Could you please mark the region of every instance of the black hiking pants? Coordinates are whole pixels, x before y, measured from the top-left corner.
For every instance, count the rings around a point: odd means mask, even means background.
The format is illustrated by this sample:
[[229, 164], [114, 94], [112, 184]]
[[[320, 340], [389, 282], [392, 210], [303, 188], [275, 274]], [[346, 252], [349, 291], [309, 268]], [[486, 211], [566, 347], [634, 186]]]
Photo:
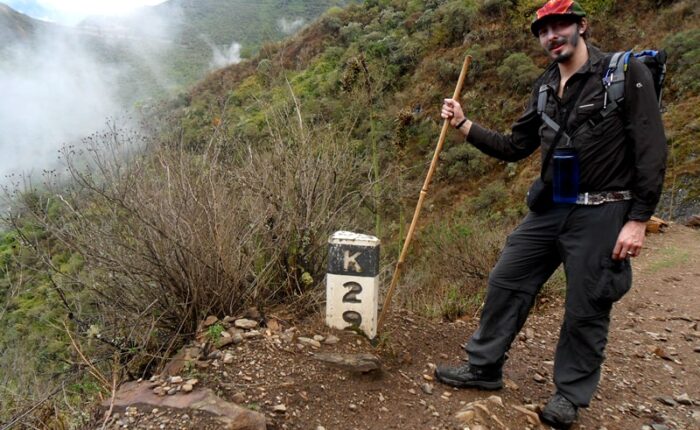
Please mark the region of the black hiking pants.
[[478, 366], [501, 366], [513, 340], [522, 327], [541, 287], [560, 264], [564, 264], [567, 283], [565, 313], [555, 354], [554, 379], [557, 391], [577, 406], [587, 407], [598, 384], [606, 345], [612, 304], [623, 296], [631, 287], [631, 268], [629, 260], [615, 261], [611, 257], [618, 235], [625, 222], [630, 205], [629, 200], [593, 206], [558, 205], [543, 213], [530, 212], [507, 240], [499, 260], [490, 275], [488, 289], [479, 327], [467, 344], [466, 349], [471, 364]]

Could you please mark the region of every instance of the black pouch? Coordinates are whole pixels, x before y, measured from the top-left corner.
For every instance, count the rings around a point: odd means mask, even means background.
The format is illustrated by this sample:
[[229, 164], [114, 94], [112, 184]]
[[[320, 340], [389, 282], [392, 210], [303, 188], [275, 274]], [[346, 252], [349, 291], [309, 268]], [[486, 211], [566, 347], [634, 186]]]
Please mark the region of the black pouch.
[[553, 189], [551, 185], [544, 182], [541, 178], [537, 178], [532, 184], [527, 194], [526, 201], [528, 208], [533, 212], [543, 212], [549, 209], [553, 206]]

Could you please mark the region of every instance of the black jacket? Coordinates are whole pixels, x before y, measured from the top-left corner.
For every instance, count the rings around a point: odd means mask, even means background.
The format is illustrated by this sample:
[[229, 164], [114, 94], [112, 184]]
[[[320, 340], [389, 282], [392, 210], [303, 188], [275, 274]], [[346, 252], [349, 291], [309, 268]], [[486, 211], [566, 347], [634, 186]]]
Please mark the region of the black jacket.
[[[632, 190], [633, 200], [628, 218], [632, 220], [645, 221], [651, 217], [659, 200], [662, 189], [666, 159], [666, 141], [651, 74], [646, 66], [632, 57], [625, 79], [625, 98], [618, 109], [592, 128], [587, 126], [579, 128], [603, 108], [605, 93], [602, 78], [609, 64], [610, 54], [606, 54], [588, 44], [589, 60], [568, 80], [561, 101], [554, 93], [549, 96], [545, 112], [558, 123], [561, 117], [561, 110], [575, 95], [577, 87], [583, 81], [584, 87], [567, 123], [566, 129], [572, 137], [580, 162], [580, 192]], [[549, 84], [553, 89], [558, 89], [560, 78], [559, 70], [556, 65], [547, 69], [537, 82], [526, 111], [513, 125], [511, 134], [506, 135], [495, 132], [473, 123], [467, 140], [486, 154], [507, 161], [516, 161], [527, 157], [541, 145], [543, 159], [554, 139], [555, 132], [544, 124], [537, 112], [538, 89], [543, 84]], [[551, 164], [546, 171], [545, 181], [550, 183], [552, 168]]]

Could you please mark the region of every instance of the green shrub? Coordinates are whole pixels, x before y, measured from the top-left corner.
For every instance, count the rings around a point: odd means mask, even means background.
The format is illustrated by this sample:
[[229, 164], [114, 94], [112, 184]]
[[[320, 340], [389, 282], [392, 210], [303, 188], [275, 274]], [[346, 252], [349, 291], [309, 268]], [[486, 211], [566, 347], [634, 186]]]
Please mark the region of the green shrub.
[[224, 326], [219, 322], [207, 327], [206, 335], [209, 341], [213, 342], [215, 345], [220, 339], [222, 334], [225, 330]]
[[665, 40], [663, 45], [668, 52], [669, 77], [678, 90], [697, 92], [700, 88], [700, 29], [693, 29], [672, 35]]
[[493, 16], [497, 16], [501, 15], [514, 5], [514, 0], [483, 0], [481, 9], [485, 14]]
[[442, 169], [445, 173], [445, 176], [450, 179], [475, 177], [483, 174], [487, 171], [486, 157], [477, 149], [468, 143], [464, 142], [462, 144], [451, 146], [446, 150], [441, 153]]
[[539, 75], [541, 71], [534, 63], [530, 57], [523, 53], [519, 52], [508, 56], [497, 69], [497, 73], [501, 81], [501, 85], [505, 88], [511, 89], [519, 93], [527, 92]]
[[503, 182], [499, 181], [495, 181], [490, 183], [483, 188], [477, 197], [471, 199], [470, 207], [474, 213], [483, 215], [482, 216], [497, 212], [504, 206], [508, 199], [508, 192]]
[[462, 44], [467, 34], [471, 28], [474, 20], [478, 12], [472, 2], [458, 1], [453, 1], [444, 4], [438, 8], [434, 17], [432, 25], [434, 43], [439, 46], [452, 46]]

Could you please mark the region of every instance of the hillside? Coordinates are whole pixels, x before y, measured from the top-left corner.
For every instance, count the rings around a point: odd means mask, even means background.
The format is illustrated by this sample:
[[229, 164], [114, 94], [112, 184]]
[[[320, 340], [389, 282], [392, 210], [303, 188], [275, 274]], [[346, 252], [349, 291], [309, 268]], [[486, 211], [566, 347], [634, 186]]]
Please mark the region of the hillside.
[[[442, 98], [452, 93], [465, 53], [475, 58], [463, 96], [471, 118], [503, 131], [522, 109], [532, 82], [547, 64], [527, 28], [538, 1], [482, 0], [370, 0], [341, 9], [336, 7], [289, 39], [264, 45], [246, 61], [215, 71], [165, 104], [144, 107], [144, 131], [115, 127], [86, 139], [86, 150], [69, 148], [64, 154], [71, 181], [49, 174], [42, 185], [18, 190], [0, 251], [4, 263], [0, 288], [4, 334], [0, 341], [6, 365], [0, 368], [0, 379], [13, 395], [5, 416], [14, 415], [56, 388], [56, 381], [71, 381], [64, 400], [51, 399], [51, 407], [77, 403], [82, 398], [111, 395], [114, 381], [147, 379], [158, 372], [163, 361], [193, 339], [206, 316], [244, 315], [251, 306], [291, 327], [323, 313], [327, 239], [331, 232], [342, 229], [372, 233], [382, 238], [382, 273], [387, 283], [441, 126], [438, 111]], [[394, 306], [436, 325], [475, 314], [481, 303], [486, 279], [510, 227], [526, 212], [522, 197], [539, 168], [536, 155], [521, 164], [494, 162], [451, 133], [428, 199]], [[700, 4], [694, 1], [581, 0], [592, 16], [593, 42], [606, 50], [655, 47], [669, 50], [669, 71], [664, 104], [670, 154], [665, 192], [658, 213], [681, 222], [700, 211], [700, 161], [697, 156], [699, 102]], [[89, 419], [66, 406], [59, 414], [48, 408], [35, 422]], [[541, 298], [548, 303], [560, 300], [563, 275], [559, 272], [547, 286]], [[225, 327], [216, 325], [204, 335], [216, 340]], [[33, 379], [47, 381], [41, 389], [26, 393]], [[22, 348], [6, 346], [20, 339]], [[248, 407], [261, 408], [255, 399]]]
[[18, 13], [8, 6], [4, 4], [0, 3], [0, 38], [7, 43], [14, 43], [19, 40], [27, 38], [33, 33], [38, 22], [25, 15]]
[[100, 62], [124, 72], [116, 84], [120, 89], [121, 98], [127, 106], [150, 97], [168, 95], [193, 83], [214, 69], [232, 64], [252, 55], [265, 43], [279, 40], [292, 34], [311, 22], [329, 8], [349, 4], [350, 0], [327, 0], [305, 1], [271, 0], [261, 2], [214, 0], [203, 1], [171, 0], [155, 6], [141, 8], [124, 17], [90, 17], [76, 27], [66, 27], [37, 20], [16, 12], [6, 5], [0, 5], [0, 34], [5, 42], [0, 52], [16, 44], [33, 45], [46, 43], [46, 39], [66, 39], [66, 43], [83, 47]]

